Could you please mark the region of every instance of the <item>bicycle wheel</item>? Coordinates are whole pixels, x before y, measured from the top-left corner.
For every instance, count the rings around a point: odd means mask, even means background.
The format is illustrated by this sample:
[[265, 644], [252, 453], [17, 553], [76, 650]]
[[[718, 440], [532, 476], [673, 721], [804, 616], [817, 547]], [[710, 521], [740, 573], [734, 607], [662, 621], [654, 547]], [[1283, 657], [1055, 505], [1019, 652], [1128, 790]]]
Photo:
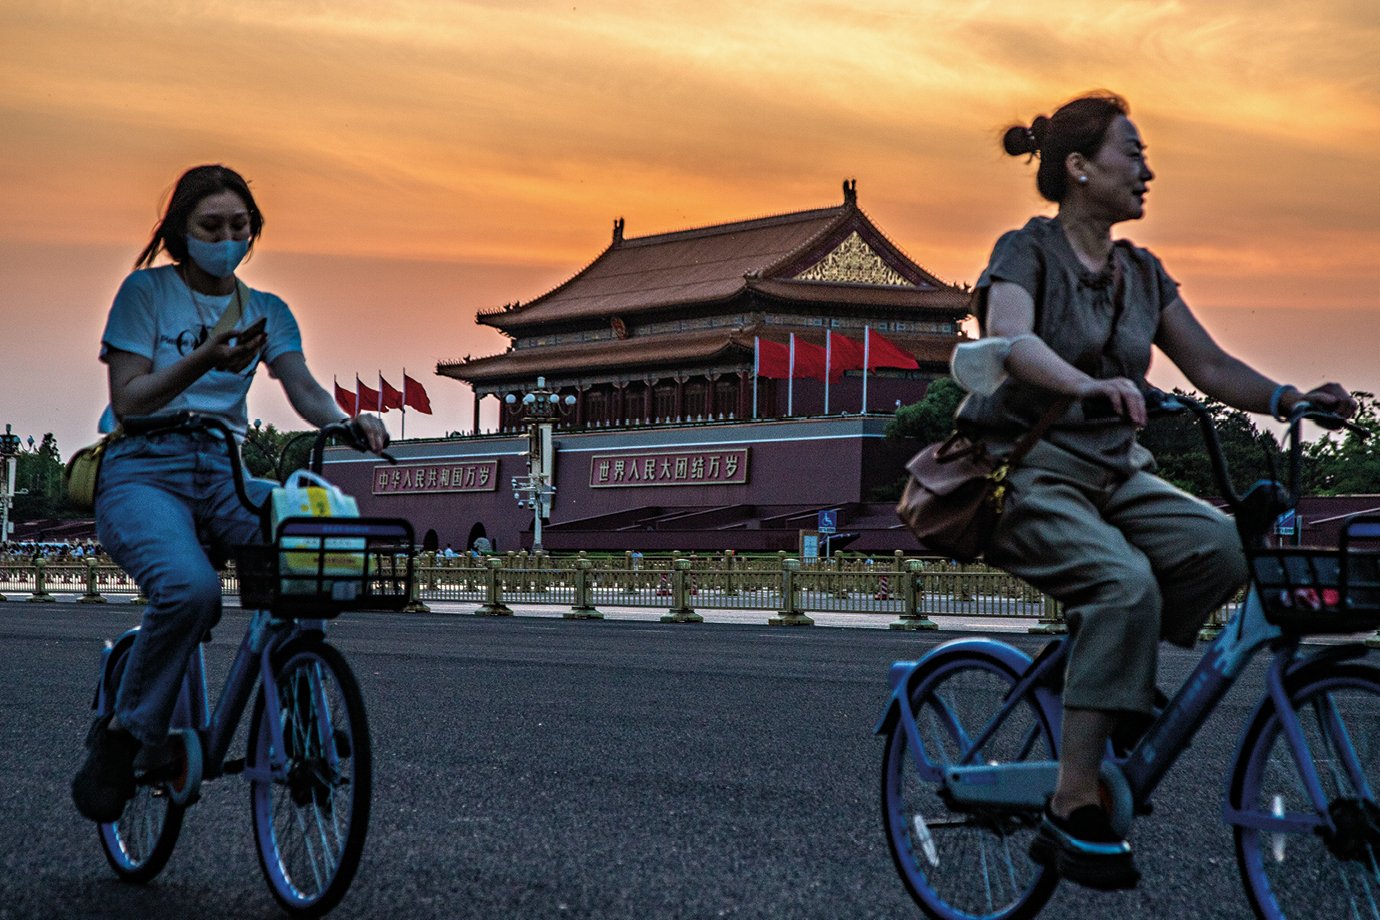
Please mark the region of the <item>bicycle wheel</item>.
[[[165, 786], [139, 783], [133, 798], [127, 802], [124, 811], [116, 821], [98, 824], [98, 835], [101, 846], [111, 867], [122, 880], [137, 884], [144, 884], [156, 877], [168, 863], [180, 833], [185, 807], [175, 802]], [[113, 687], [119, 687], [129, 652], [127, 646], [113, 665]]]
[[1263, 709], [1249, 728], [1232, 776], [1231, 802], [1258, 825], [1271, 817], [1284, 820], [1278, 827], [1234, 826], [1235, 851], [1246, 892], [1258, 917], [1274, 920], [1320, 917], [1380, 917], [1380, 716], [1380, 669], [1358, 664], [1329, 664], [1325, 668], [1311, 669], [1290, 683], [1289, 698], [1301, 726], [1337, 833], [1323, 832], [1319, 827], [1321, 816], [1304, 790], [1303, 779], [1273, 706]]
[[[929, 916], [943, 920], [1007, 920], [1033, 916], [1046, 903], [1057, 882], [1057, 876], [1034, 862], [1027, 852], [1042, 818], [1040, 810], [951, 809], [941, 795], [942, 787], [931, 770], [928, 779], [922, 774], [900, 719], [887, 734], [881, 782], [881, 802], [888, 843], [896, 867], [913, 899]], [[971, 657], [939, 662], [920, 677], [909, 699], [930, 768], [958, 762], [971, 750], [971, 743], [1001, 707], [1018, 676], [993, 660]], [[976, 755], [976, 764], [1057, 759], [1056, 742], [1043, 709], [1029, 698], [1017, 703]]]
[[[367, 831], [371, 794], [370, 738], [359, 685], [339, 651], [321, 642], [307, 642], [287, 647], [276, 670], [278, 700], [268, 701], [260, 691], [250, 725], [248, 762], [255, 771], [251, 784], [252, 817], [259, 863], [275, 899], [292, 914], [316, 915], [328, 911], [341, 900], [355, 876]], [[283, 752], [274, 751], [269, 719], [276, 719], [282, 730]], [[281, 766], [270, 780], [265, 776], [274, 763]]]

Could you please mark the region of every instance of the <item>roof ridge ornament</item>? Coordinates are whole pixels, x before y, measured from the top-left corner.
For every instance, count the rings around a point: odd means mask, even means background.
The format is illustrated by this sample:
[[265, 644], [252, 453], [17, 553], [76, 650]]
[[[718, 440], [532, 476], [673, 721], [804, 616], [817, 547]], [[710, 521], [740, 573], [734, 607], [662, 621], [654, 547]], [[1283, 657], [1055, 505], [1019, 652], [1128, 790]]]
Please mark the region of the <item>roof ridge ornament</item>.
[[622, 216], [615, 218], [613, 225], [612, 244], [616, 246], [622, 243], [624, 238], [624, 230], [625, 222]]
[[852, 179], [844, 178], [843, 183], [844, 205], [850, 207], [856, 207], [857, 203], [857, 195], [856, 191], [857, 185], [856, 177]]

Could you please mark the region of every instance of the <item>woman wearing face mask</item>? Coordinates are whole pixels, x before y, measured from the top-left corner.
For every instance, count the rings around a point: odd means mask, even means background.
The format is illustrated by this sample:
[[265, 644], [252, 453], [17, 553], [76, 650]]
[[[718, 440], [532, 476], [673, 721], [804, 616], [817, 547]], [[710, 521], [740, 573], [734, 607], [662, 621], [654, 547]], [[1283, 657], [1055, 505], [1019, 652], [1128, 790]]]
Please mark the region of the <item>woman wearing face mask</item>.
[[1065, 682], [1059, 777], [1031, 854], [1072, 880], [1098, 888], [1127, 888], [1138, 880], [1130, 846], [1113, 831], [1099, 801], [1098, 770], [1112, 728], [1152, 713], [1158, 640], [1191, 646], [1205, 617], [1246, 581], [1245, 561], [1233, 525], [1223, 514], [1152, 475], [1153, 457], [1136, 442], [1136, 428], [1146, 423], [1143, 382], [1155, 344], [1203, 393], [1248, 412], [1286, 416], [1299, 400], [1349, 416], [1356, 404], [1337, 383], [1305, 393], [1267, 378], [1220, 348], [1181, 299], [1177, 284], [1151, 252], [1112, 237], [1112, 225], [1143, 217], [1145, 195], [1152, 178], [1142, 140], [1122, 98], [1105, 93], [1074, 99], [1050, 116], [1008, 129], [1003, 144], [1009, 155], [1038, 157], [1038, 192], [1059, 207], [1056, 218], [1038, 217], [1000, 238], [976, 289], [976, 313], [985, 335], [1006, 339], [1005, 382], [986, 395], [971, 394], [958, 411], [958, 424], [1000, 452], [1011, 447], [1053, 405], [1072, 399], [1067, 411], [1010, 474], [1004, 512], [985, 558], [1063, 602], [1072, 640]]
[[[296, 413], [314, 427], [340, 421], [339, 407], [308, 370], [297, 325], [287, 305], [275, 295], [247, 288], [234, 273], [262, 233], [263, 218], [243, 177], [222, 165], [191, 168], [178, 180], [161, 221], [115, 297], [102, 338], [101, 359], [107, 364], [110, 402], [103, 425], [128, 417], [191, 411], [219, 419], [242, 437], [247, 428], [246, 395], [260, 362], [279, 381]], [[117, 439], [106, 451], [95, 506], [98, 536], [110, 556], [134, 578], [149, 600], [117, 694], [114, 717], [92, 730], [87, 758], [73, 782], [73, 799], [82, 814], [95, 821], [116, 821], [133, 791], [134, 760], [151, 769], [170, 756], [164, 748], [178, 689], [192, 650], [221, 614], [221, 579], [202, 548], [202, 540], [228, 546], [260, 540], [259, 521], [237, 500], [225, 444], [207, 431], [175, 431]], [[389, 439], [380, 418], [360, 415], [357, 425], [373, 451], [383, 450]], [[251, 498], [261, 504], [273, 484], [249, 479], [246, 483]], [[227, 310], [240, 319], [221, 331], [216, 328]], [[163, 252], [172, 264], [152, 267]]]

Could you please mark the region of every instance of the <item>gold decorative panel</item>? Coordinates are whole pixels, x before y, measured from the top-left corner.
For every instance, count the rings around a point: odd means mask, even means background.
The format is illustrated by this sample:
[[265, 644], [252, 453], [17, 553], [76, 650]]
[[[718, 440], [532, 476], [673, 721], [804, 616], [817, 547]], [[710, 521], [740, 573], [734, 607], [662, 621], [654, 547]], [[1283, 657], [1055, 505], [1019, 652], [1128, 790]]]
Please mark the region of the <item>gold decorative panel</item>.
[[861, 283], [881, 285], [914, 287], [914, 285], [891, 267], [854, 231], [830, 253], [813, 266], [796, 276], [797, 280]]

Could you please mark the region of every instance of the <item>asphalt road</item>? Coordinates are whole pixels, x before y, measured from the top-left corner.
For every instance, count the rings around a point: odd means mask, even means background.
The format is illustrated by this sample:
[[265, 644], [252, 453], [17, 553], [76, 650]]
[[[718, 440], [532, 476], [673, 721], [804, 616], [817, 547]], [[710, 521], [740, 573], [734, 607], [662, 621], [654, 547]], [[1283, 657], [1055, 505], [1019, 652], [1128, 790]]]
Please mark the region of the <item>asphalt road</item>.
[[[870, 732], [885, 700], [887, 667], [955, 634], [904, 634], [878, 630], [516, 618], [495, 620], [467, 616], [358, 614], [339, 620], [331, 639], [347, 653], [365, 689], [374, 737], [376, 769], [373, 819], [361, 871], [336, 917], [423, 918], [887, 918], [920, 916], [895, 874], [880, 826], [877, 789], [882, 742]], [[9, 602], [0, 610], [0, 918], [280, 917], [259, 873], [250, 833], [247, 785], [237, 776], [207, 786], [163, 875], [143, 889], [118, 882], [108, 870], [91, 826], [73, 811], [66, 788], [80, 756], [100, 643], [136, 618], [130, 606], [32, 605]], [[1135, 892], [1102, 895], [1063, 884], [1042, 916], [1054, 918], [1240, 918], [1249, 916], [1219, 808], [1224, 769], [1261, 681], [1258, 661], [1160, 788], [1153, 817], [1141, 819], [1132, 833], [1145, 879]], [[209, 649], [214, 691], [243, 628], [244, 615], [230, 610]], [[1188, 672], [1197, 655], [1164, 648], [1161, 685], [1170, 690]], [[1034, 650], [1041, 640], [1008, 633], [1005, 639]]]

